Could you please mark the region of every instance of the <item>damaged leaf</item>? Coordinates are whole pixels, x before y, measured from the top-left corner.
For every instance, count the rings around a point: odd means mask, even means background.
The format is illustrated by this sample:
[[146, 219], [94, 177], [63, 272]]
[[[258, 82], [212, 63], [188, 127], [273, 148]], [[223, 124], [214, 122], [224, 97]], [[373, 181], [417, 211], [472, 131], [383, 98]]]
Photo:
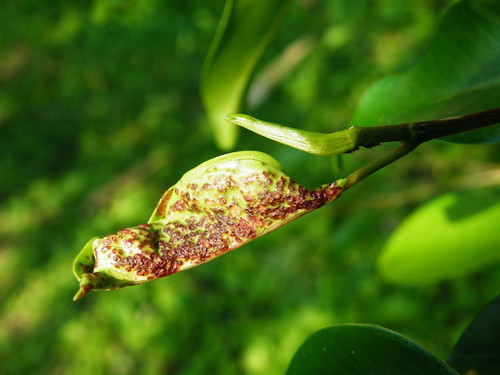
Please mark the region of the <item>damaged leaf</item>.
[[245, 151], [224, 155], [203, 163], [185, 174], [178, 183], [165, 192], [147, 224], [124, 229], [102, 238], [96, 237], [87, 243], [75, 260], [73, 270], [80, 283], [80, 288], [74, 299], [80, 299], [91, 290], [109, 290], [142, 283], [178, 272], [204, 263], [238, 247], [338, 198], [346, 181], [340, 180], [321, 186], [315, 190], [309, 190], [297, 184], [284, 173], [279, 163], [267, 154], [251, 151]]

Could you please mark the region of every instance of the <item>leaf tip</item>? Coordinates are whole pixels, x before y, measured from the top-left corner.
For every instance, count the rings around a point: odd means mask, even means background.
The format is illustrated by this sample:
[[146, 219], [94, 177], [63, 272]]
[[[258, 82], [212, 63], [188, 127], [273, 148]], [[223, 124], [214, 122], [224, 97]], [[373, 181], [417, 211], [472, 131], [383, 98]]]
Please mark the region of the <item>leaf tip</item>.
[[235, 124], [235, 125], [244, 126], [256, 120], [252, 117], [247, 115], [239, 114], [229, 114], [224, 118], [229, 122]]
[[73, 301], [77, 301], [84, 297], [86, 295], [94, 288], [94, 284], [88, 274], [84, 274], [81, 279], [80, 282], [80, 287], [76, 294], [74, 295], [73, 300]]

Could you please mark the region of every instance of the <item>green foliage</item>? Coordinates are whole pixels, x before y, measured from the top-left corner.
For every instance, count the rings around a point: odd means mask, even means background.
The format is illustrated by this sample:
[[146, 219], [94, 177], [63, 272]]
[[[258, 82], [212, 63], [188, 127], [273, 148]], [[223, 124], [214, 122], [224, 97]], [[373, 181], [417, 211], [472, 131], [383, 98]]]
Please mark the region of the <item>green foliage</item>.
[[482, 375], [494, 375], [500, 373], [500, 354], [498, 350], [500, 346], [500, 323], [498, 318], [500, 315], [500, 295], [484, 307], [469, 325], [463, 333], [453, 349], [447, 361], [452, 366], [462, 374], [473, 373], [478, 373]]
[[482, 309], [461, 335], [447, 361], [451, 368], [428, 351], [402, 335], [378, 326], [353, 324], [332, 326], [315, 332], [303, 343], [295, 354], [287, 371], [287, 375], [300, 374], [331, 374], [374, 375], [393, 374], [412, 375], [425, 374], [432, 375], [457, 374], [456, 370], [461, 374], [496, 375], [500, 369], [500, 357], [498, 351], [500, 340], [500, 323], [498, 319], [500, 312], [500, 298], [499, 296]]
[[[205, 265], [156, 282], [92, 296], [77, 303], [70, 301], [77, 284], [70, 270], [75, 254], [89, 238], [141, 223], [150, 214], [162, 193], [176, 182], [184, 172], [221, 153], [213, 145], [199, 96], [199, 75], [222, 10], [223, 2], [142, 0], [134, 1], [51, 2], [6, 0], [2, 4], [0, 46], [0, 200], [0, 373], [7, 375], [30, 374], [180, 374], [282, 374], [302, 341], [319, 327], [345, 322], [366, 322], [398, 330], [444, 359], [458, 334], [480, 306], [498, 293], [500, 270], [492, 265], [462, 277], [422, 287], [391, 286], [376, 276], [375, 260], [388, 235], [417, 205], [467, 177], [492, 185], [499, 163], [498, 145], [461, 147], [437, 142], [423, 146], [394, 166], [381, 171], [334, 203], [247, 245], [244, 251], [234, 252]], [[325, 134], [346, 127], [362, 93], [371, 82], [415, 63], [423, 53], [442, 13], [451, 0], [421, 0], [417, 8], [411, 1], [300, 1], [291, 6], [271, 47], [262, 57], [263, 67], [272, 65], [297, 38], [311, 37], [313, 49], [294, 70], [275, 86], [254, 116]], [[306, 155], [247, 133], [240, 140], [241, 149], [263, 150], [277, 158], [290, 175], [306, 186], [313, 187], [338, 179], [329, 159]], [[381, 148], [345, 157], [345, 169], [355, 169], [385, 150]]]
[[201, 83], [203, 101], [212, 127], [217, 145], [224, 150], [229, 150], [235, 147], [237, 139], [237, 127], [224, 121], [226, 115], [240, 110], [251, 77], [255, 67], [283, 18], [290, 2], [289, 0], [227, 0], [225, 7], [217, 32], [204, 65]]
[[500, 219], [500, 202], [496, 201], [500, 193], [499, 188], [489, 189], [485, 188], [445, 194], [425, 204], [402, 221], [383, 248], [378, 261], [379, 271], [386, 280], [402, 284], [417, 285], [424, 283], [436, 282], [445, 279], [458, 277], [500, 260], [500, 239], [497, 230]]
[[458, 375], [450, 367], [420, 346], [400, 334], [381, 327], [366, 325], [339, 325], [322, 329], [309, 337], [299, 349], [292, 360], [286, 375], [311, 374], [317, 375], [328, 374], [371, 375]]
[[[500, 55], [498, 47], [500, 43], [500, 17], [495, 14], [479, 11], [475, 1], [461, 1], [448, 11], [426, 56], [414, 67], [408, 71], [387, 77], [374, 84], [363, 96], [352, 121], [354, 125], [366, 126], [373, 125], [382, 125], [429, 120], [476, 112], [500, 106]], [[448, 137], [448, 141], [463, 143], [489, 143], [500, 142], [500, 125]]]

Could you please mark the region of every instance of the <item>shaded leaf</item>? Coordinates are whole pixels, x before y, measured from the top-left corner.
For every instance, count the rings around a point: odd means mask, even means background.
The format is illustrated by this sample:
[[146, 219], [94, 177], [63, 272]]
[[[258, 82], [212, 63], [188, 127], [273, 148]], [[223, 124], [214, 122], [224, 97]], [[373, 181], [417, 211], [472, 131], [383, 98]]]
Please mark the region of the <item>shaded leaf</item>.
[[468, 373], [484, 375], [495, 375], [500, 374], [500, 297], [497, 297], [481, 310], [478, 314], [465, 330], [456, 344], [447, 362], [462, 374]]
[[485, 189], [445, 194], [424, 205], [407, 217], [391, 236], [381, 252], [378, 261], [379, 272], [386, 280], [402, 284], [417, 284], [436, 281], [460, 276], [500, 259], [500, 237], [498, 233], [498, 224], [500, 220], [500, 202], [498, 202], [499, 190], [495, 188], [490, 190]]
[[[476, 112], [500, 106], [500, 29], [500, 18], [490, 12], [481, 11], [473, 1], [462, 1], [450, 9], [443, 19], [436, 36], [426, 56], [413, 68], [405, 72], [387, 77], [377, 82], [363, 95], [352, 122], [353, 125], [363, 126], [382, 125], [437, 119]], [[444, 138], [442, 139], [461, 143], [491, 143], [500, 142], [500, 124]]]
[[251, 76], [255, 67], [283, 18], [291, 0], [227, 0], [221, 20], [203, 68], [201, 83], [201, 91], [203, 102], [213, 129], [216, 142], [221, 149], [227, 150], [233, 148], [237, 139], [237, 127], [224, 121], [226, 114], [239, 112]]
[[315, 375], [330, 374], [369, 375], [457, 375], [450, 367], [426, 350], [407, 338], [397, 333], [381, 327], [366, 325], [340, 325], [325, 328], [315, 333], [308, 338], [297, 351], [288, 368], [287, 375], [299, 375], [308, 374]]

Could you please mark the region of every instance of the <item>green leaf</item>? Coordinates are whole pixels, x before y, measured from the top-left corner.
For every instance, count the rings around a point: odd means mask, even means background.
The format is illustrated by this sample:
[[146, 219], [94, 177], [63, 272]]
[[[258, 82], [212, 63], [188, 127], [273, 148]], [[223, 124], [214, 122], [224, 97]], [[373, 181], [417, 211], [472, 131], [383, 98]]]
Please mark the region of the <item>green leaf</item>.
[[237, 127], [223, 120], [227, 114], [239, 111], [254, 69], [284, 16], [291, 0], [227, 0], [219, 26], [204, 64], [201, 81], [201, 93], [204, 105], [214, 132], [216, 143], [221, 149], [228, 150], [233, 148], [237, 140]]
[[[500, 102], [500, 18], [491, 12], [486, 12], [471, 1], [462, 1], [450, 9], [443, 19], [436, 36], [426, 56], [413, 68], [405, 72], [387, 77], [375, 83], [363, 96], [352, 121], [352, 125], [365, 126], [381, 125], [430, 120], [471, 113], [498, 107]], [[443, 140], [462, 143], [491, 143], [500, 142], [500, 124], [444, 138]]]
[[426, 283], [461, 276], [496, 261], [500, 260], [500, 237], [498, 233], [498, 226], [500, 215], [499, 188], [450, 193], [443, 195], [429, 202], [406, 218], [391, 236], [381, 252], [378, 261], [379, 272], [388, 281], [407, 285]]
[[496, 375], [500, 374], [500, 297], [498, 297], [485, 306], [469, 325], [463, 333], [454, 348], [447, 362], [461, 373], [488, 375]]
[[352, 375], [458, 375], [450, 367], [426, 350], [407, 338], [397, 333], [381, 327], [366, 325], [340, 325], [325, 328], [315, 333], [308, 338], [297, 351], [288, 368], [287, 375], [301, 375], [305, 374], [318, 375], [326, 374]]

